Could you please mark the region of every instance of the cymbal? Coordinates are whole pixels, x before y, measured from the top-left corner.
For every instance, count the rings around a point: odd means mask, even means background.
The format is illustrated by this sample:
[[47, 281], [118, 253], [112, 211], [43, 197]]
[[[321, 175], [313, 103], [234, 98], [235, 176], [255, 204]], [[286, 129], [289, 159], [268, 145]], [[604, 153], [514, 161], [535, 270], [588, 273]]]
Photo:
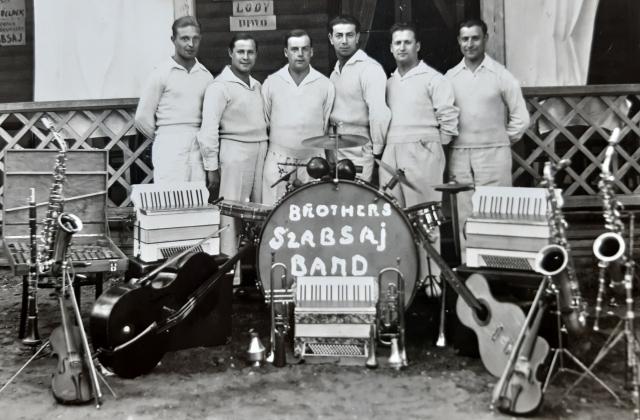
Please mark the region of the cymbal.
[[310, 148], [333, 149], [338, 149], [362, 146], [368, 143], [369, 139], [363, 136], [347, 134], [329, 134], [331, 135], [320, 136], [309, 138], [302, 141], [302, 145]]
[[431, 186], [434, 190], [444, 192], [452, 192], [454, 193], [473, 190], [476, 187], [472, 184], [459, 183], [455, 182], [450, 182], [443, 184], [437, 184]]
[[[375, 159], [379, 166], [387, 172], [396, 178], [398, 182], [407, 186], [413, 190], [418, 192], [417, 188], [407, 179], [402, 169], [396, 169], [378, 159]], [[391, 185], [391, 180], [390, 183]]]

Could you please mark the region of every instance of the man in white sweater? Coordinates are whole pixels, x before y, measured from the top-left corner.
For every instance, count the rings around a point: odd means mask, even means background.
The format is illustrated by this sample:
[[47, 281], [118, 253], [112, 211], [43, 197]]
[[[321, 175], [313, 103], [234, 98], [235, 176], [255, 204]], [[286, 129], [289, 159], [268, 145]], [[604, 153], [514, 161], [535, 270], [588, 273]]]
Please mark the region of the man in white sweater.
[[[310, 60], [313, 55], [312, 40], [304, 30], [293, 30], [286, 35], [284, 53], [288, 60], [287, 65], [267, 78], [262, 88], [265, 120], [269, 126], [269, 147], [265, 163], [262, 188], [263, 203], [272, 205], [286, 193], [286, 183], [282, 182], [274, 187], [271, 187], [282, 175], [293, 170], [295, 166], [281, 165], [284, 163], [305, 164], [314, 156], [323, 156], [322, 150], [304, 147], [301, 143], [303, 139], [324, 135], [326, 130], [335, 95], [335, 90], [330, 80], [310, 66]], [[310, 180], [305, 167], [300, 167], [293, 176], [304, 183]]]
[[338, 154], [339, 159], [349, 158], [354, 164], [363, 167], [360, 179], [371, 181], [374, 165], [374, 157], [380, 157], [384, 148], [391, 113], [385, 102], [386, 75], [381, 65], [358, 48], [360, 32], [360, 22], [352, 15], [340, 15], [329, 23], [329, 39], [335, 50], [338, 60], [330, 78], [336, 89], [336, 97], [330, 119], [331, 124], [340, 124], [338, 131], [341, 134], [352, 134], [366, 137], [371, 140], [365, 146], [341, 149]]
[[[529, 114], [518, 82], [504, 67], [485, 54], [485, 47], [488, 40], [487, 27], [482, 20], [470, 20], [460, 23], [459, 28], [458, 41], [464, 57], [460, 63], [445, 74], [454, 89], [455, 102], [460, 111], [458, 135], [453, 139], [449, 165], [449, 174], [454, 176], [457, 182], [479, 185], [512, 186], [511, 171], [512, 162], [511, 153], [511, 145], [520, 139], [529, 124]], [[460, 226], [464, 226], [465, 221], [472, 213], [472, 199], [473, 191], [459, 193], [458, 197]], [[462, 262], [466, 260], [466, 242], [465, 235], [461, 234]]]
[[154, 169], [154, 183], [161, 183], [205, 180], [205, 173], [199, 146], [195, 138], [202, 121], [202, 104], [205, 91], [213, 79], [212, 75], [196, 58], [200, 43], [200, 25], [194, 17], [186, 16], [176, 20], [172, 26], [173, 34], [171, 39], [175, 47], [175, 53], [172, 58], [156, 67], [149, 76], [142, 90], [135, 117], [135, 126], [144, 135], [153, 140], [152, 156]]
[[[397, 169], [403, 169], [407, 178], [417, 188], [417, 192], [400, 183], [391, 191], [403, 207], [410, 207], [422, 203], [442, 200], [442, 192], [435, 191], [431, 186], [443, 183], [443, 174], [445, 166], [445, 155], [442, 146], [448, 144], [453, 136], [458, 134], [457, 127], [459, 110], [454, 105], [454, 96], [450, 82], [441, 74], [417, 58], [421, 46], [417, 39], [417, 29], [412, 23], [397, 23], [390, 28], [391, 38], [391, 50], [398, 67], [387, 82], [386, 100], [392, 114], [382, 161]], [[381, 186], [387, 184], [393, 175], [381, 170], [379, 173]], [[440, 240], [438, 228], [433, 231], [434, 247], [439, 250]], [[423, 278], [428, 274], [426, 267], [426, 255], [421, 260], [421, 270]], [[431, 274], [437, 276], [440, 271], [437, 265], [431, 264]]]
[[[218, 194], [228, 200], [262, 202], [261, 191], [263, 166], [267, 148], [267, 126], [265, 121], [261, 95], [261, 84], [250, 75], [257, 57], [258, 44], [250, 34], [238, 33], [231, 39], [228, 52], [231, 59], [231, 65], [224, 68], [206, 91], [203, 107], [203, 122], [197, 137], [202, 153], [211, 199], [217, 198]], [[221, 224], [231, 226], [221, 233], [221, 252], [231, 256], [237, 253], [239, 220], [222, 215]]]

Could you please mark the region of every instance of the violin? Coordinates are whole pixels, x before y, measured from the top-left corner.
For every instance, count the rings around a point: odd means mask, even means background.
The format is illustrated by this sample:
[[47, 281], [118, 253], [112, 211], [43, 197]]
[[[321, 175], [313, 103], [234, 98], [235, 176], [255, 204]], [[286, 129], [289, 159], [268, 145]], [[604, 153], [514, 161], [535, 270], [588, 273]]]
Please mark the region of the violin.
[[83, 404], [92, 401], [94, 397], [92, 378], [86, 363], [86, 355], [79, 328], [71, 324], [70, 317], [64, 301], [63, 293], [59, 292], [58, 298], [61, 310], [62, 321], [60, 326], [53, 330], [50, 337], [50, 344], [52, 348], [52, 356], [59, 358], [57, 366], [52, 376], [52, 392], [57, 402], [64, 404]]

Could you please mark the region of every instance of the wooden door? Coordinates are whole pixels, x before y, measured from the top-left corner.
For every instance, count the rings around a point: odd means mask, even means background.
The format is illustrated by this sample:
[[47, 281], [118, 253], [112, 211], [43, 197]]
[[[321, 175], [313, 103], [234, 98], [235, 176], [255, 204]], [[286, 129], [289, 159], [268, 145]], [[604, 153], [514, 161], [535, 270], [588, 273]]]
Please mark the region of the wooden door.
[[360, 43], [362, 48], [370, 55], [380, 62], [389, 75], [395, 68], [395, 62], [389, 49], [390, 39], [388, 31], [394, 22], [411, 21], [418, 25], [420, 32], [421, 51], [419, 56], [429, 65], [443, 72], [456, 65], [462, 57], [456, 41], [457, 31], [457, 26], [463, 19], [480, 16], [480, 0], [342, 0], [342, 12], [351, 13], [360, 19], [362, 28]]

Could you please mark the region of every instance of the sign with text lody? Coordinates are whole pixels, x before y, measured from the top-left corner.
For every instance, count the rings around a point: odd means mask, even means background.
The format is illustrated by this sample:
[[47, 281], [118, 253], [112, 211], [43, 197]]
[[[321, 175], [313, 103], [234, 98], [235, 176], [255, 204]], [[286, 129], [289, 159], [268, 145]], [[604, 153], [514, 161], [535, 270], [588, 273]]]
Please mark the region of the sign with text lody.
[[25, 23], [26, 17], [26, 13], [25, 0], [0, 0], [0, 46], [5, 46], [26, 45]]
[[276, 30], [276, 17], [274, 14], [274, 4], [273, 0], [250, 1], [233, 1], [233, 16], [230, 17], [230, 31], [236, 31]]

